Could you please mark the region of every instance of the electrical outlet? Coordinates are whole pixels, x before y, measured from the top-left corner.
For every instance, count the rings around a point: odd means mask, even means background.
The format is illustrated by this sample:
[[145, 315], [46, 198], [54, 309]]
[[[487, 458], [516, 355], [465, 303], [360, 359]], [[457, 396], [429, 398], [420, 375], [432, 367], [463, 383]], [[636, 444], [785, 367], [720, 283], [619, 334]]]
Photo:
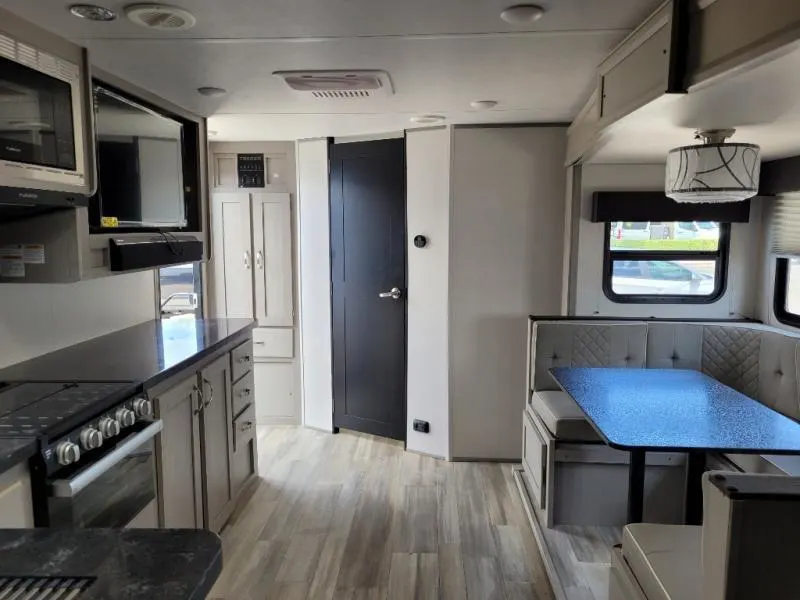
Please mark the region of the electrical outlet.
[[430, 423], [427, 421], [415, 419], [413, 423], [413, 430], [422, 433], [430, 433]]

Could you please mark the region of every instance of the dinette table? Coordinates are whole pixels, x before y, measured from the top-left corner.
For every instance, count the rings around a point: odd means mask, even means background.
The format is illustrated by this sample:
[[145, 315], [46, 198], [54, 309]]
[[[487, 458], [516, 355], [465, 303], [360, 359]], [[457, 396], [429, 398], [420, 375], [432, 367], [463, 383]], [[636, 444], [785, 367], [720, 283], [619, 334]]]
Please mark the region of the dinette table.
[[685, 523], [700, 524], [702, 520], [701, 476], [705, 469], [705, 456], [710, 452], [745, 454], [800, 454], [800, 424], [753, 399], [698, 371], [673, 369], [585, 368], [558, 367], [549, 369], [556, 382], [578, 405], [603, 441], [611, 447], [630, 452], [627, 514], [629, 523], [641, 522], [643, 516], [646, 457], [647, 452], [687, 452], [685, 506]]

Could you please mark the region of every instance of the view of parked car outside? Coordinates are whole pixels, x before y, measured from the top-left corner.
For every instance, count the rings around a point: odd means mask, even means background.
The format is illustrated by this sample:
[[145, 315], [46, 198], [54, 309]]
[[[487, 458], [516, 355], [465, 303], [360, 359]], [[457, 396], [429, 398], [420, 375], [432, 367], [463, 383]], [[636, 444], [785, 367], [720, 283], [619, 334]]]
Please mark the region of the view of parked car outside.
[[[714, 289], [716, 265], [714, 260], [649, 260], [614, 261], [612, 273], [612, 288], [614, 293], [622, 295], [711, 295]], [[720, 231], [718, 222], [613, 222], [610, 228], [610, 250], [643, 251], [655, 252], [662, 251], [717, 251]]]

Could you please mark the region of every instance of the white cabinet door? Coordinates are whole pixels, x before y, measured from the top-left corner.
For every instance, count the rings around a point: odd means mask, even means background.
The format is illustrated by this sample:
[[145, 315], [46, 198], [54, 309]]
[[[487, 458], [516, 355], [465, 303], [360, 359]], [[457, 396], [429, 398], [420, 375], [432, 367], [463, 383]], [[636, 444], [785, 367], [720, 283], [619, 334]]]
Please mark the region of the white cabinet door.
[[253, 318], [253, 257], [251, 243], [251, 226], [250, 195], [246, 193], [231, 193], [217, 192], [212, 195], [212, 225], [214, 292], [216, 316], [235, 318]]
[[32, 528], [34, 524], [31, 489], [30, 476], [27, 464], [23, 462], [0, 475], [0, 528]]
[[256, 309], [256, 317], [260, 326], [293, 326], [293, 294], [291, 222], [290, 194], [286, 193], [257, 193], [252, 196], [253, 220], [254, 274]]
[[300, 406], [299, 397], [295, 389], [295, 368], [291, 362], [279, 363], [258, 363], [254, 364], [255, 398], [256, 420], [259, 425], [289, 425], [300, 424]]

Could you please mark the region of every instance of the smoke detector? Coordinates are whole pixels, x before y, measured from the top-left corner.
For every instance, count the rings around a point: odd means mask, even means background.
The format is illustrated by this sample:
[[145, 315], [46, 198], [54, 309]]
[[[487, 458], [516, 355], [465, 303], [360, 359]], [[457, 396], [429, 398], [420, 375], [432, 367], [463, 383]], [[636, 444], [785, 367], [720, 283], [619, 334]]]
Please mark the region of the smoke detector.
[[282, 78], [291, 89], [299, 93], [321, 99], [352, 99], [382, 97], [391, 96], [393, 92], [391, 81], [387, 72], [379, 70], [353, 70], [349, 71], [277, 71], [272, 74]]
[[129, 20], [138, 25], [151, 29], [174, 32], [188, 30], [196, 24], [196, 18], [189, 11], [173, 6], [158, 4], [136, 4], [125, 7], [125, 13]]

